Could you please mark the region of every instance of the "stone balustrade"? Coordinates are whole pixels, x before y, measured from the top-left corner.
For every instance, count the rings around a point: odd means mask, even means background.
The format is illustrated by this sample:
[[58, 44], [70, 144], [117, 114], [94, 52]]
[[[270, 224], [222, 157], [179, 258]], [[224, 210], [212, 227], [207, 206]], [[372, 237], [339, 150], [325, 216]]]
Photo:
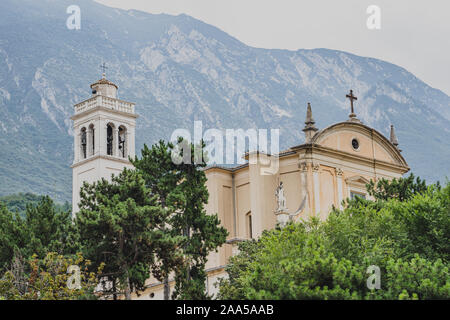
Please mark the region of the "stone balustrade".
[[98, 95], [91, 98], [80, 103], [75, 105], [75, 115], [97, 107], [102, 107], [113, 110], [135, 114], [135, 104], [117, 99], [99, 95]]

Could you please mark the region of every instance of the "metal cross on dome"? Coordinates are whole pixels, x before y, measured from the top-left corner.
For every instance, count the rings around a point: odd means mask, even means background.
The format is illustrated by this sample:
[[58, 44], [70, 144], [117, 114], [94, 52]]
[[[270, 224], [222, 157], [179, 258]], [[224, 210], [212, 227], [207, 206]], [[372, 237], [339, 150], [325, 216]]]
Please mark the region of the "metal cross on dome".
[[357, 115], [354, 113], [354, 109], [353, 102], [355, 100], [357, 100], [357, 97], [353, 95], [353, 91], [351, 90], [350, 89], [350, 93], [346, 95], [346, 98], [350, 98], [349, 99], [351, 103], [351, 112], [350, 117], [354, 117]]
[[102, 75], [105, 79], [106, 75], [106, 70], [109, 68], [107, 67], [105, 62], [103, 62], [100, 66], [100, 67], [102, 70]]

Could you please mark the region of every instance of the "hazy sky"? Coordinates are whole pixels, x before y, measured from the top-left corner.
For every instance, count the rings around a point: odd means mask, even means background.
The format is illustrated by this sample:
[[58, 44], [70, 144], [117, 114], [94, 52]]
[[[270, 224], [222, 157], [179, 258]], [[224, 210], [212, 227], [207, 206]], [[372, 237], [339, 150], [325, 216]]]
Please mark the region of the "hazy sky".
[[[256, 47], [287, 49], [295, 50], [302, 48], [327, 48], [347, 51], [355, 54], [382, 59], [404, 67], [431, 86], [440, 89], [450, 96], [450, 0], [444, 0], [307, 0], [134, 0], [95, 0], [109, 6], [126, 9], [135, 9], [155, 13], [179, 14], [184, 13], [217, 27], [248, 45]], [[370, 5], [377, 5], [381, 11], [381, 30], [369, 30], [365, 24], [369, 16], [366, 11]]]

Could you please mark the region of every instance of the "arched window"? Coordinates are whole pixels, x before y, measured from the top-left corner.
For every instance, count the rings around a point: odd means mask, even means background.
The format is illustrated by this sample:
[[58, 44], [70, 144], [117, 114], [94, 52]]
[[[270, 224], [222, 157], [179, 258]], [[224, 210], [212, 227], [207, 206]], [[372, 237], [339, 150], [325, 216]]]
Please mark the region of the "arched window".
[[253, 238], [252, 231], [252, 218], [251, 211], [249, 211], [246, 215], [246, 222], [247, 236], [250, 240], [251, 239]]
[[81, 130], [81, 155], [82, 159], [86, 159], [87, 157], [87, 139], [86, 128], [83, 127]]
[[90, 155], [94, 155], [95, 153], [95, 128], [93, 124], [92, 123], [89, 127], [90, 145], [90, 152], [89, 150]]
[[126, 158], [127, 154], [127, 132], [126, 127], [122, 126], [120, 126], [118, 132], [118, 143], [119, 155], [124, 158]]
[[107, 127], [107, 155], [113, 155], [113, 139], [114, 141], [113, 134], [113, 126], [112, 124], [108, 124]]

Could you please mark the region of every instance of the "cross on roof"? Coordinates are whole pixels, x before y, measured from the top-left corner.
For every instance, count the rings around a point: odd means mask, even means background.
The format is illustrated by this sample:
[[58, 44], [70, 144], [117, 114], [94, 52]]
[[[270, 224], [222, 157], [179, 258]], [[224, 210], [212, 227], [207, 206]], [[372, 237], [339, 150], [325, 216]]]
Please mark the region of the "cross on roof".
[[101, 70], [102, 68], [102, 74], [104, 78], [106, 75], [106, 69], [108, 69], [108, 68], [105, 63], [104, 61], [100, 66]]
[[357, 97], [353, 95], [353, 91], [351, 90], [350, 89], [350, 93], [346, 95], [346, 98], [350, 98], [349, 99], [351, 103], [351, 112], [350, 117], [356, 117], [356, 113], [355, 115], [354, 110], [353, 101], [358, 99], [357, 98]]

